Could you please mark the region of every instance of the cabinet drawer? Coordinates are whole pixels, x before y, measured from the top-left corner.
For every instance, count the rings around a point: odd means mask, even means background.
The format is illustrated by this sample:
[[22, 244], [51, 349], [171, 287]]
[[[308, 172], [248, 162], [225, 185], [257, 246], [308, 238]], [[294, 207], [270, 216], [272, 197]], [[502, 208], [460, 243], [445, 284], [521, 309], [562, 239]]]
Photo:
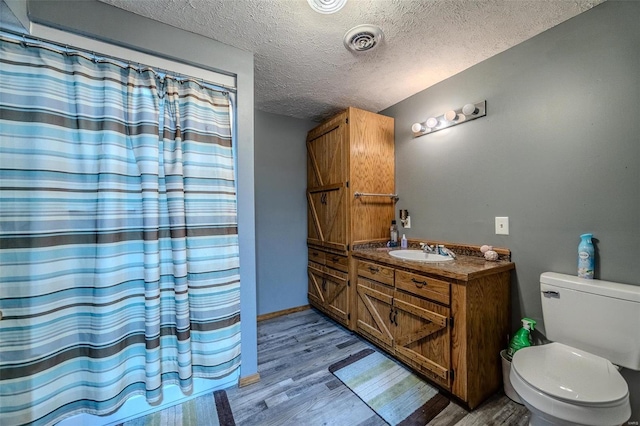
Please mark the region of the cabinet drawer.
[[392, 286], [394, 285], [394, 269], [390, 267], [384, 266], [374, 263], [358, 260], [358, 275], [383, 283]]
[[421, 297], [449, 305], [450, 301], [450, 283], [400, 270], [397, 270], [395, 284], [397, 289], [400, 289], [415, 295]]
[[348, 257], [334, 254], [330, 253], [325, 253], [325, 265], [329, 267], [334, 268], [348, 273]]
[[317, 249], [309, 248], [308, 251], [308, 260], [314, 262], [324, 265], [325, 263], [325, 257], [326, 253]]

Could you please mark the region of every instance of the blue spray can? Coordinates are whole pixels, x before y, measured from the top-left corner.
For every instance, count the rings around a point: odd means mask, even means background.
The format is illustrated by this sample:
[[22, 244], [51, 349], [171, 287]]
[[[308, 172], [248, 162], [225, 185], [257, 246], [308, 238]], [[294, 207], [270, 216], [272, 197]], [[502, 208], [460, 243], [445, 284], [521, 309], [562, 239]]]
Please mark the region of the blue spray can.
[[584, 234], [580, 236], [581, 240], [578, 246], [578, 277], [589, 279], [594, 279], [595, 261], [595, 250], [592, 241], [592, 234]]

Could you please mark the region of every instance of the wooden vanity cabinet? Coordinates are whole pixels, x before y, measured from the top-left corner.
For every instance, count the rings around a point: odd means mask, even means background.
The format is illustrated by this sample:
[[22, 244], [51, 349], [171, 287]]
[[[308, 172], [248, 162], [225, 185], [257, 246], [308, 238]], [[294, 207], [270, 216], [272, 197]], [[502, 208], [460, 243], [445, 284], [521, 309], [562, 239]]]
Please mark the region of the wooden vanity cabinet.
[[[391, 194], [395, 193], [394, 126], [394, 118], [354, 108], [348, 108], [311, 130], [307, 136], [307, 202], [308, 208], [309, 286], [308, 297], [310, 304], [331, 316], [351, 329], [355, 328], [354, 318], [355, 302], [355, 272], [350, 266], [351, 250], [355, 242], [388, 239], [390, 222], [395, 218], [393, 197], [356, 197], [354, 193]], [[318, 270], [317, 264], [321, 266], [322, 274]], [[321, 254], [312, 256], [312, 251]]]
[[[449, 284], [434, 279], [412, 274], [383, 265], [358, 260], [357, 313], [356, 330], [361, 334], [405, 363], [446, 388], [450, 390], [450, 335], [449, 331], [450, 317], [450, 308], [437, 303], [433, 298], [449, 301]], [[434, 293], [430, 287], [440, 285]]]
[[501, 272], [465, 281], [436, 276], [357, 258], [357, 308], [356, 331], [369, 340], [441, 387], [449, 391], [473, 409], [502, 386], [501, 367], [499, 352], [506, 344], [505, 338], [509, 331], [510, 272]]

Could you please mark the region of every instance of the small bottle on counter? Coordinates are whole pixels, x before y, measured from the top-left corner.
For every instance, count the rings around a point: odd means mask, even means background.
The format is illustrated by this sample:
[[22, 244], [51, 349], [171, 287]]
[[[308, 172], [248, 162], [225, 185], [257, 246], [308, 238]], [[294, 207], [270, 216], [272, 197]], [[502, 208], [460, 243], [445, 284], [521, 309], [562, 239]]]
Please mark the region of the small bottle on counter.
[[398, 240], [398, 229], [396, 224], [396, 220], [392, 220], [390, 228], [390, 245], [393, 246], [397, 246]]
[[401, 248], [403, 249], [407, 249], [408, 245], [408, 242], [404, 233], [401, 240]]

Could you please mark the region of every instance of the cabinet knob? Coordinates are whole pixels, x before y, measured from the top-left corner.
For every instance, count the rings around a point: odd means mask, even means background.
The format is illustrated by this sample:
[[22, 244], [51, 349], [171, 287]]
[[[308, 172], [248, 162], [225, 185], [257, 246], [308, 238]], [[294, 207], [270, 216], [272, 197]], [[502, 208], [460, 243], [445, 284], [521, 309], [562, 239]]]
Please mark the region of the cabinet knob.
[[372, 273], [374, 274], [379, 272], [380, 271], [379, 268], [370, 266], [368, 268], [371, 272]]

